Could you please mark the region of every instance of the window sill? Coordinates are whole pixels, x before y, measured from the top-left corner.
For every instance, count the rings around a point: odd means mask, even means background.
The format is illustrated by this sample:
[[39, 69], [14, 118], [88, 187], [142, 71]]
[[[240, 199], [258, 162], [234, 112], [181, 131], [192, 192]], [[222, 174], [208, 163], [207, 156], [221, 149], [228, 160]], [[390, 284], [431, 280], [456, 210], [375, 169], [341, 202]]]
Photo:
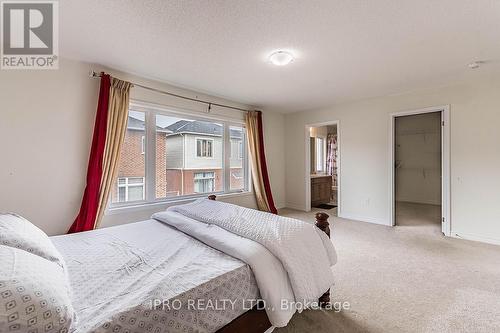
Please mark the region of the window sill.
[[[209, 195], [207, 192], [206, 196], [193, 197], [187, 198], [183, 198], [168, 200], [164, 200], [153, 202], [134, 204], [129, 205], [125, 206], [111, 207], [107, 208], [104, 215], [113, 215], [144, 210], [153, 209], [157, 207], [167, 208], [171, 206], [189, 203], [201, 198], [205, 198]], [[217, 194], [217, 199], [241, 197], [245, 197], [254, 195], [252, 191], [245, 191], [243, 192], [238, 192], [221, 194]]]

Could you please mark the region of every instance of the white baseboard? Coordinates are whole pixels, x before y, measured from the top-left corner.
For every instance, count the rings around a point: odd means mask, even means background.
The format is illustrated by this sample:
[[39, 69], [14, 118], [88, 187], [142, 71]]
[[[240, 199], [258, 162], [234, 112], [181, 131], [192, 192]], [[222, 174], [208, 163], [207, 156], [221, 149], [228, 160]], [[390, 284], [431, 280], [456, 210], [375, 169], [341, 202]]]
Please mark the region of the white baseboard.
[[342, 213], [338, 215], [341, 218], [358, 221], [363, 222], [371, 223], [381, 225], [387, 226], [391, 226], [389, 222], [387, 220], [376, 218], [366, 217], [349, 214]]
[[463, 233], [459, 232], [451, 231], [451, 237], [459, 239], [463, 239], [467, 240], [474, 241], [496, 245], [500, 245], [500, 239], [488, 237], [480, 235], [475, 234]]
[[418, 200], [396, 200], [396, 203], [408, 203], [431, 205], [440, 206], [441, 204], [441, 202], [430, 201]]
[[302, 205], [291, 203], [288, 202], [286, 203], [284, 208], [288, 208], [302, 211], [305, 211], [305, 207]]

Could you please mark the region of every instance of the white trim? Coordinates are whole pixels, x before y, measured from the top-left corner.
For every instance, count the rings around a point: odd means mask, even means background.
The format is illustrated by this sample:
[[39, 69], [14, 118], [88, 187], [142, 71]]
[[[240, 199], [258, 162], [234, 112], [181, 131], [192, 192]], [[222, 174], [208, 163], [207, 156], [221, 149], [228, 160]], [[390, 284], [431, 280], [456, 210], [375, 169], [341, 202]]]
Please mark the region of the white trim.
[[156, 122], [156, 115], [151, 112], [145, 112], [145, 132], [146, 140], [145, 144], [146, 152], [144, 162], [145, 160], [145, 184], [146, 200], [151, 201], [156, 199], [156, 145], [157, 141]]
[[[105, 215], [114, 215], [123, 213], [127, 213], [146, 210], [152, 208], [161, 206], [166, 207], [188, 203], [192, 202], [197, 199], [202, 198], [206, 198], [210, 193], [203, 193], [205, 194], [200, 194], [189, 197], [180, 197], [170, 200], [160, 200], [153, 202], [136, 202], [129, 205], [118, 206], [110, 207], [105, 211]], [[253, 196], [254, 195], [252, 191], [242, 191], [244, 192], [220, 193], [211, 193], [212, 194], [216, 194], [218, 199]]]
[[450, 190], [450, 115], [449, 117], [450, 108], [449, 104], [444, 106], [426, 107], [428, 108], [391, 113], [389, 116], [389, 150], [390, 162], [388, 167], [389, 175], [389, 225], [394, 226], [395, 224], [395, 174], [394, 170], [395, 160], [395, 154], [394, 150], [395, 138], [394, 134], [396, 117], [436, 112], [441, 112], [441, 118], [444, 123], [442, 127], [442, 175], [442, 198], [441, 202], [442, 210], [442, 216], [444, 219], [442, 226], [442, 230], [446, 237], [451, 235]]
[[456, 232], [452, 231], [451, 233], [451, 237], [454, 238], [463, 240], [474, 241], [491, 244], [496, 245], [500, 245], [500, 239], [496, 238], [492, 238], [480, 235], [474, 234]]
[[307, 124], [305, 126], [305, 196], [305, 205], [299, 208], [298, 209], [296, 205], [292, 204], [295, 207], [292, 207], [287, 204], [287, 207], [302, 210], [309, 212], [311, 209], [311, 195], [310, 152], [310, 127], [316, 127], [332, 125], [337, 125], [337, 215], [340, 216], [341, 214], [342, 201], [341, 188], [341, 146], [341, 131], [340, 120], [331, 121], [317, 123]]
[[225, 192], [230, 191], [230, 184], [231, 180], [230, 173], [231, 173], [230, 166], [230, 162], [231, 158], [229, 155], [231, 154], [230, 131], [230, 126], [228, 123], [223, 129], [222, 145], [223, 157], [222, 161], [223, 171], [223, 181], [224, 179], [223, 186]]
[[338, 214], [339, 219], [340, 218], [352, 220], [360, 222], [363, 222], [375, 224], [387, 226], [391, 226], [392, 225], [388, 224], [387, 220], [383, 219], [369, 217], [361, 216], [350, 214]]
[[304, 209], [303, 205], [298, 204], [294, 203], [286, 202], [284, 207], [282, 208], [287, 208], [303, 211]]
[[[216, 122], [223, 126], [224, 132], [222, 136], [223, 140], [223, 167], [205, 168], [175, 168], [178, 170], [211, 170], [220, 169], [224, 170], [224, 191], [211, 193], [223, 197], [226, 195], [233, 195], [243, 193], [253, 193], [251, 188], [252, 184], [249, 174], [250, 162], [248, 156], [247, 148], [244, 144], [244, 159], [247, 159], [247, 163], [242, 163], [242, 167], [243, 171], [246, 176], [244, 188], [240, 189], [231, 190], [229, 181], [230, 177], [229, 157], [225, 155], [227, 148], [226, 141], [229, 141], [229, 127], [242, 127], [245, 140], [246, 134], [244, 120], [240, 120], [229, 117], [215, 117], [210, 114], [200, 116], [195, 114], [200, 112], [190, 112], [186, 109], [177, 108], [135, 100], [130, 100], [129, 111], [145, 112], [145, 133], [146, 139], [145, 146], [146, 152], [145, 161], [146, 163], [144, 187], [145, 185], [145, 200], [140, 202], [132, 202], [113, 203], [110, 199], [107, 210], [108, 211], [138, 206], [143, 206], [159, 204], [167, 204], [181, 200], [189, 200], [206, 195], [206, 192], [201, 195], [196, 194], [182, 195], [178, 198], [156, 198], [156, 135], [157, 131], [156, 124], [156, 115], [162, 115], [172, 117], [209, 122]], [[215, 141], [213, 137], [206, 138], [201, 135], [195, 138], [195, 145], [198, 139], [212, 141], [212, 157], [197, 157], [197, 147], [195, 146], [195, 158], [200, 159], [215, 159]], [[187, 152], [184, 148], [183, 159], [184, 166]], [[181, 135], [184, 139], [184, 147], [186, 144], [186, 135]], [[184, 187], [182, 179], [182, 189]], [[227, 171], [225, 166], [228, 166]]]

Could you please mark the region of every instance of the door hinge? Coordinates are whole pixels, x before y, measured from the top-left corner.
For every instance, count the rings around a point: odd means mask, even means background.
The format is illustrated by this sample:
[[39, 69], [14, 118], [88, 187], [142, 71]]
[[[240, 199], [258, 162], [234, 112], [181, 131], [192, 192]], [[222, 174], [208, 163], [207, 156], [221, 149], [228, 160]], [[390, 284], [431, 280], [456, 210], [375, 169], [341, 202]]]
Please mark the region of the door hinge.
[[445, 221], [445, 217], [442, 217], [442, 223], [446, 222]]
[[441, 123], [443, 127], [445, 124], [445, 122], [443, 121]]

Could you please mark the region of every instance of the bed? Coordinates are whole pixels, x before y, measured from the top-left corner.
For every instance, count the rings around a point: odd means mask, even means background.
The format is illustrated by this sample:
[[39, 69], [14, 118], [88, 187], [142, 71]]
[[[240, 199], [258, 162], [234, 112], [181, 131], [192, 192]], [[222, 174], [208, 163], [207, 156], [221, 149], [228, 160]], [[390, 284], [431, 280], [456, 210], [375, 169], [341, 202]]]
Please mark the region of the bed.
[[[306, 296], [309, 290], [294, 288], [293, 262], [281, 261], [263, 245], [265, 240], [257, 242], [242, 236], [246, 231], [236, 230], [230, 232], [209, 218], [215, 195], [200, 203], [200, 218], [195, 215], [197, 206], [187, 207], [184, 211], [175, 209], [156, 214], [150, 220], [75, 234], [50, 237], [51, 241], [62, 257], [71, 292], [71, 302], [77, 319], [74, 328], [76, 333], [110, 332], [263, 332], [275, 326], [285, 326], [297, 308], [276, 309], [281, 299], [288, 299], [291, 305], [302, 291]], [[328, 215], [318, 212], [316, 225], [323, 235], [329, 234]], [[327, 278], [321, 287], [324, 294], [309, 294], [321, 296], [318, 305], [325, 305], [329, 300], [329, 283]], [[245, 219], [244, 213], [238, 213], [238, 219]], [[205, 204], [210, 211], [202, 211]], [[212, 219], [221, 215], [218, 211]], [[328, 261], [334, 263], [336, 257]], [[242, 212], [253, 214], [250, 210]]]

